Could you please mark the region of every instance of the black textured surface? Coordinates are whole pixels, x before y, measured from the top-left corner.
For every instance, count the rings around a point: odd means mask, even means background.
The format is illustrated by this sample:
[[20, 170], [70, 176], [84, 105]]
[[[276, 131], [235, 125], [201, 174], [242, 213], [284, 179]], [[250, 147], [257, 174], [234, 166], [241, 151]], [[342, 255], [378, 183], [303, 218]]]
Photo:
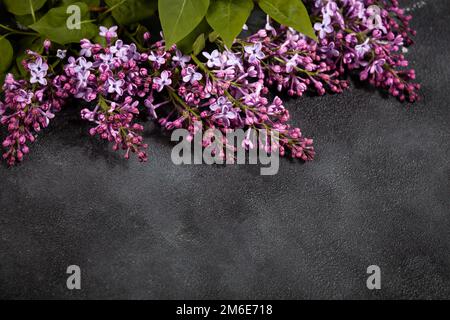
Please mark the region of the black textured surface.
[[[147, 131], [147, 139], [151, 146], [149, 164], [123, 161], [104, 144], [88, 137], [86, 125], [78, 121], [76, 108], [65, 112], [32, 148], [32, 154], [24, 164], [11, 169], [0, 166], [0, 298], [267, 298], [450, 298], [450, 139], [449, 82], [450, 6], [447, 0], [430, 0], [414, 11], [414, 25], [418, 31], [417, 44], [410, 51], [409, 56], [423, 86], [423, 100], [412, 106], [404, 105], [365, 87], [354, 88], [341, 95], [296, 99], [288, 102], [294, 123], [302, 128], [305, 134], [314, 138], [318, 154], [316, 162], [304, 164], [282, 160], [279, 175], [262, 177], [257, 166], [174, 166], [170, 160], [171, 144], [155, 132]], [[66, 267], [73, 263], [82, 267], [82, 290], [73, 292], [66, 289]], [[382, 270], [382, 290], [370, 292], [365, 285], [367, 265], [378, 264]]]

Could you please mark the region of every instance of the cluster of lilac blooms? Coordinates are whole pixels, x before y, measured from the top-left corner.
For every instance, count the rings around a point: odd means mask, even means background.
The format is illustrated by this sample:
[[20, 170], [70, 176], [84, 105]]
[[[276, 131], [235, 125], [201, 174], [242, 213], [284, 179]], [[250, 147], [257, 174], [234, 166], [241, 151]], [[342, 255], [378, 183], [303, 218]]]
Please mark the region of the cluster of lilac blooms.
[[[141, 133], [145, 128], [134, 119], [140, 114], [139, 106], [142, 99], [150, 94], [153, 85], [147, 69], [143, 67], [148, 59], [148, 55], [138, 53], [135, 44], [127, 45], [118, 39], [115, 44], [104, 47], [98, 44], [93, 44], [88, 40], [81, 40], [81, 49], [79, 58], [69, 57], [68, 62], [64, 67], [64, 77], [58, 89], [68, 92], [73, 97], [95, 104], [94, 110], [84, 109], [80, 112], [82, 118], [93, 123], [94, 127], [90, 129], [90, 134], [113, 143], [113, 150], [124, 150], [125, 158], [129, 158], [131, 153], [137, 154], [140, 161], [147, 161], [146, 151], [147, 146], [144, 142]], [[115, 32], [116, 28], [102, 30], [100, 34], [106, 37], [108, 43], [117, 36]]]
[[[83, 39], [79, 55], [66, 57], [66, 51], [60, 50], [53, 57], [49, 53], [51, 44], [46, 42], [43, 55], [29, 51], [29, 58], [22, 63], [29, 74], [29, 80], [17, 80], [11, 75], [6, 76], [3, 101], [0, 105], [1, 123], [7, 127], [8, 135], [2, 144], [6, 151], [3, 156], [11, 166], [30, 151], [26, 143], [34, 141], [37, 133], [46, 126], [67, 99], [81, 99], [91, 106], [81, 110], [81, 117], [93, 124], [89, 134], [111, 142], [114, 150], [123, 150], [125, 159], [135, 153], [141, 162], [147, 160], [146, 145], [142, 136], [143, 126], [138, 120], [148, 116], [166, 130], [184, 128], [188, 130], [192, 139], [199, 129], [199, 122], [203, 129], [218, 129], [224, 133], [236, 129], [247, 129], [247, 136], [242, 145], [249, 150], [256, 147], [249, 138], [252, 133], [276, 134], [277, 139], [265, 140], [265, 152], [275, 152], [308, 161], [314, 158], [313, 140], [303, 137], [300, 129], [289, 125], [289, 113], [280, 98], [271, 96], [270, 87], [297, 97], [309, 90], [322, 94], [329, 92], [340, 93], [349, 86], [345, 76], [349, 72], [358, 72], [361, 80], [367, 80], [370, 84], [387, 90], [402, 101], [407, 99], [412, 102], [418, 98], [419, 85], [410, 82], [415, 78], [414, 71], [405, 69], [408, 64], [402, 53], [412, 42], [410, 36], [415, 32], [408, 27], [409, 19], [395, 0], [312, 0], [308, 2], [319, 41], [315, 42], [290, 28], [277, 25], [268, 19], [265, 28], [244, 40], [237, 40], [230, 49], [219, 43], [220, 49], [204, 52], [199, 57], [184, 55], [174, 46], [167, 51], [163, 40], [150, 44], [150, 34], [143, 35], [149, 49], [139, 51], [135, 44], [126, 44], [118, 38], [117, 27], [107, 28], [101, 26], [100, 35], [106, 38], [106, 46]], [[55, 65], [62, 61], [65, 66], [58, 73], [45, 61], [50, 57], [56, 59]], [[213, 141], [211, 137], [203, 137], [203, 147], [208, 147]], [[224, 138], [223, 145], [228, 147], [228, 141]]]
[[265, 80], [269, 86], [275, 85], [279, 91], [285, 91], [292, 96], [301, 96], [306, 90], [312, 90], [321, 95], [327, 92], [340, 93], [349, 86], [346, 77], [349, 73], [358, 74], [361, 81], [365, 81], [388, 92], [402, 101], [415, 102], [418, 98], [418, 92], [420, 85], [412, 82], [415, 78], [415, 71], [407, 68], [408, 62], [403, 55], [413, 42], [411, 38], [416, 32], [409, 27], [411, 16], [405, 14], [404, 10], [400, 8], [397, 0], [308, 0], [307, 4], [319, 42], [306, 38], [294, 30], [283, 26], [275, 26], [268, 20], [265, 27], [246, 40], [254, 45], [250, 47], [243, 42], [239, 42], [249, 59], [258, 59], [262, 62], [257, 70], [265, 75]]
[[3, 88], [4, 92], [3, 101], [0, 101], [0, 108], [1, 124], [7, 128], [8, 134], [1, 144], [5, 150], [3, 157], [10, 166], [23, 160], [24, 155], [29, 154], [29, 148], [28, 144], [35, 141], [36, 134], [49, 125], [50, 120], [54, 118], [56, 112], [60, 111], [67, 94], [63, 92], [58, 92], [54, 90], [53, 83], [57, 84], [58, 78], [53, 78], [48, 74], [49, 66], [45, 60], [38, 54], [30, 51], [28, 59], [23, 62], [24, 67], [30, 74], [30, 80], [16, 80], [12, 74], [8, 74], [5, 79]]

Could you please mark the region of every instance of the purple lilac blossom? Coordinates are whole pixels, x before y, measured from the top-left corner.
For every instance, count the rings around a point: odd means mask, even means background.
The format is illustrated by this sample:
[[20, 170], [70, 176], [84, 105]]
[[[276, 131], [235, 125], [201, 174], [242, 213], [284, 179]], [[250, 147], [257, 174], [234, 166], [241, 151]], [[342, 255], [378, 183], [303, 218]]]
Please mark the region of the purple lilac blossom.
[[[31, 51], [23, 64], [29, 75], [28, 80], [17, 80], [10, 74], [5, 77], [3, 97], [0, 102], [1, 123], [8, 128], [8, 136], [3, 140], [4, 157], [10, 165], [22, 160], [29, 151], [28, 144], [34, 141], [37, 133], [46, 128], [68, 98], [73, 97], [83, 100], [93, 106], [81, 110], [81, 117], [93, 124], [90, 134], [113, 143], [113, 150], [123, 150], [126, 159], [134, 152], [142, 162], [147, 160], [146, 146], [141, 135], [144, 127], [136, 122], [139, 114], [144, 112], [166, 129], [187, 128], [192, 136], [199, 130], [195, 123], [201, 122], [204, 128], [217, 128], [225, 132], [239, 128], [247, 129], [248, 135], [243, 144], [247, 149], [256, 147], [249, 138], [251, 133], [267, 130], [277, 133], [280, 139], [264, 147], [269, 152], [276, 152], [305, 160], [312, 160], [315, 153], [312, 140], [304, 137], [299, 129], [289, 125], [289, 113], [278, 96], [270, 100], [269, 89], [274, 88], [294, 96], [301, 96], [307, 89], [322, 94], [329, 92], [339, 93], [348, 87], [347, 73], [359, 74], [360, 79], [385, 90], [402, 101], [418, 99], [419, 85], [411, 82], [415, 79], [415, 70], [407, 69], [408, 63], [403, 54], [406, 47], [412, 44], [411, 36], [416, 33], [409, 27], [410, 17], [400, 8], [397, 0], [305, 0], [320, 40], [316, 42], [290, 28], [278, 25], [267, 18], [264, 28], [243, 41], [236, 41], [231, 48], [203, 53], [204, 63], [195, 57], [184, 56], [175, 46], [167, 51], [163, 40], [155, 43], [139, 53], [136, 44], [126, 44], [119, 38], [113, 46], [110, 41], [117, 36], [118, 27], [101, 28], [100, 35], [107, 39], [107, 46], [84, 39], [80, 41], [81, 50], [78, 57], [64, 57], [62, 52], [56, 53], [57, 58], [67, 61], [61, 74], [50, 73], [46, 57]], [[48, 43], [44, 51], [50, 55], [52, 45]], [[143, 37], [147, 44], [151, 36], [146, 33]], [[204, 138], [203, 145], [207, 146], [212, 142]]]

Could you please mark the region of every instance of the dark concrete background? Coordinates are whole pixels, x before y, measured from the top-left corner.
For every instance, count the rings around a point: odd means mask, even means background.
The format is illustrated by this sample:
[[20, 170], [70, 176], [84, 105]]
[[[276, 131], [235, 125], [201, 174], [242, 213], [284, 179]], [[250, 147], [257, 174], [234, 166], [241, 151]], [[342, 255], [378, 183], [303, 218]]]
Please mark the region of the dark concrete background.
[[[32, 154], [24, 164], [11, 169], [0, 166], [0, 298], [137, 298], [141, 299], [178, 298], [200, 299], [211, 298], [374, 298], [450, 298], [450, 132], [449, 89], [450, 5], [447, 0], [429, 0], [414, 10], [414, 26], [418, 29], [417, 45], [410, 50], [409, 56], [423, 86], [423, 100], [409, 107], [364, 86], [352, 89], [341, 95], [297, 99], [287, 102], [295, 124], [301, 126], [305, 134], [314, 137], [318, 154], [316, 162], [305, 164], [282, 160], [279, 175], [262, 177], [257, 166], [174, 166], [170, 160], [171, 144], [156, 131], [148, 130], [146, 136], [151, 146], [149, 163], [142, 165], [134, 161], [125, 162], [104, 144], [87, 136], [87, 125], [79, 121], [76, 108], [66, 111], [32, 148]], [[82, 291], [73, 292], [66, 289], [66, 267], [73, 263], [82, 267]], [[382, 291], [369, 291], [366, 287], [366, 268], [374, 263], [382, 268]], [[414, 1], [405, 1], [410, 8]]]

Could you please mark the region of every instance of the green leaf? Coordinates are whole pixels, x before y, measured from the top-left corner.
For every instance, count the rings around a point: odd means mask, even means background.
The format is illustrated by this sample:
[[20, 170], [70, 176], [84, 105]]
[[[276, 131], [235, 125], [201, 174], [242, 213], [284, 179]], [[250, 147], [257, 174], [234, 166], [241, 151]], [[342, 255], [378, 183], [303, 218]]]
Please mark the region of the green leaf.
[[45, 4], [47, 0], [3, 0], [4, 3], [8, 11], [16, 15], [24, 15], [31, 14], [36, 11], [40, 9]]
[[209, 35], [208, 38], [209, 42], [214, 43], [217, 39], [219, 36], [219, 35], [216, 31], [212, 31]]
[[99, 7], [100, 5], [100, 0], [63, 0], [63, 5], [69, 5], [77, 2], [81, 2], [85, 3], [90, 7]]
[[241, 32], [243, 26], [252, 12], [254, 6], [252, 0], [213, 0], [206, 16], [208, 22], [224, 41], [227, 46], [230, 47], [235, 39]]
[[[23, 26], [27, 27], [32, 24], [34, 23], [34, 19], [32, 15], [30, 14], [28, 15], [15, 16], [15, 20]], [[35, 15], [36, 20], [41, 18], [43, 14], [41, 12], [37, 12]]]
[[205, 35], [202, 33], [195, 41], [192, 47], [193, 49], [193, 54], [196, 55], [200, 54], [200, 53], [205, 47]]
[[141, 21], [150, 17], [153, 15], [157, 8], [157, 0], [105, 0], [106, 3], [110, 9], [113, 8], [112, 13], [113, 16], [119, 24], [123, 25], [127, 25]]
[[181, 40], [191, 33], [206, 15], [209, 5], [209, 0], [160, 0], [158, 5], [160, 18], [166, 43], [166, 48]]
[[301, 0], [259, 0], [258, 4], [262, 10], [272, 18], [279, 23], [293, 28], [298, 31], [315, 40], [317, 40], [314, 30], [312, 26], [308, 12]]
[[183, 39], [182, 40], [177, 42], [177, 48], [186, 54], [192, 53], [194, 49], [193, 48], [194, 43], [197, 41], [198, 37], [204, 34], [208, 35], [210, 33], [211, 29], [211, 28], [207, 22], [204, 18], [199, 25], [188, 35]]
[[2, 73], [6, 72], [9, 68], [12, 62], [14, 53], [13, 50], [11, 43], [6, 38], [2, 37], [3, 38], [0, 38], [0, 73]]
[[80, 7], [81, 17], [80, 29], [69, 29], [67, 26], [67, 20], [70, 16], [67, 12], [67, 5], [49, 10], [38, 22], [30, 26], [30, 28], [38, 32], [42, 35], [57, 43], [64, 45], [70, 43], [75, 43], [80, 41], [81, 39], [86, 38], [91, 39], [99, 32], [96, 26], [90, 22], [90, 15], [88, 7], [85, 3], [79, 2], [72, 4]]

